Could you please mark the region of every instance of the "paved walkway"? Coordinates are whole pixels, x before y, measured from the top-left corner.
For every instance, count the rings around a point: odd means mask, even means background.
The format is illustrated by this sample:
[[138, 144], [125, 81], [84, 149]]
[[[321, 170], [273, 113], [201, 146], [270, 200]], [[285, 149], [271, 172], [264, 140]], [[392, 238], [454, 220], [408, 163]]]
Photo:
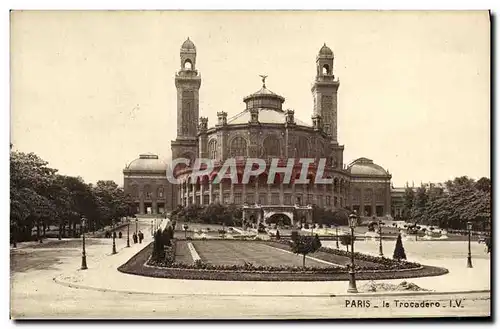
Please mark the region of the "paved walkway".
[[[345, 295], [348, 283], [344, 281], [320, 282], [259, 282], [182, 280], [146, 277], [121, 273], [116, 269], [148, 244], [152, 238], [146, 235], [145, 241], [141, 244], [134, 244], [129, 248], [123, 248], [115, 255], [109, 255], [109, 246], [95, 246], [95, 254], [101, 253], [96, 249], [101, 248], [103, 257], [93, 259], [88, 262], [89, 269], [82, 271], [77, 266], [54, 278], [57, 283], [71, 287], [103, 291], [125, 292], [141, 294], [196, 295], [239, 296], [312, 296]], [[448, 292], [479, 291], [489, 290], [489, 260], [479, 259], [475, 261], [475, 268], [467, 269], [463, 260], [452, 259], [438, 262], [426, 260], [425, 264], [443, 266], [449, 269], [450, 273], [442, 276], [401, 280], [378, 280], [377, 283], [392, 283], [397, 284], [403, 281], [413, 282], [421, 287], [441, 293]], [[367, 281], [358, 281], [358, 288], [362, 285]]]

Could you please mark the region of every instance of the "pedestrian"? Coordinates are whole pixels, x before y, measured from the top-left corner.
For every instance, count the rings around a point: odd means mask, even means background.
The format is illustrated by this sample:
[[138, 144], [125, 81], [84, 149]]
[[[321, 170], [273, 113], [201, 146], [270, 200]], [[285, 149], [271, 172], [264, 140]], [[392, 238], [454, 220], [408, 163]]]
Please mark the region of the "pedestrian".
[[133, 240], [134, 244], [138, 242], [137, 239], [138, 241], [138, 237], [136, 233], [134, 232], [133, 236]]
[[120, 231], [118, 235], [118, 239], [119, 237], [121, 240], [122, 236], [122, 232]]
[[140, 230], [138, 234], [139, 239], [139, 243], [143, 243], [142, 242], [144, 238], [144, 236], [142, 232]]

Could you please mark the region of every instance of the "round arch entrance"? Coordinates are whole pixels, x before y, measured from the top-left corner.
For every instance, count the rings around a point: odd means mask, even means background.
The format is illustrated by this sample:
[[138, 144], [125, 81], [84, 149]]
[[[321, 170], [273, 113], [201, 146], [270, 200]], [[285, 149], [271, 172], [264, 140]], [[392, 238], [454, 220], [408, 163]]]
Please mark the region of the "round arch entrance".
[[274, 213], [266, 219], [266, 223], [269, 224], [275, 224], [279, 226], [291, 226], [292, 224], [292, 218], [290, 218], [287, 214], [283, 213]]

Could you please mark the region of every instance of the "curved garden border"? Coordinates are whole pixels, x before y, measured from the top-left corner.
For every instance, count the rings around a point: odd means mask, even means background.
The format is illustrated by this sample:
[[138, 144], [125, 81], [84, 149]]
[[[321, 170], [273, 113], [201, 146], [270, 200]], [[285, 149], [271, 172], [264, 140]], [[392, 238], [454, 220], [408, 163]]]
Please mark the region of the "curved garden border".
[[[135, 255], [124, 264], [117, 269], [122, 273], [160, 278], [199, 280], [238, 281], [348, 281], [348, 272], [336, 273], [298, 272], [251, 271], [239, 270], [233, 271], [219, 270], [197, 269], [163, 267], [147, 265], [152, 249], [152, 244], [150, 244]], [[387, 270], [363, 270], [356, 273], [356, 280], [362, 280], [402, 279], [443, 275], [449, 272], [444, 268], [422, 265], [413, 269]]]

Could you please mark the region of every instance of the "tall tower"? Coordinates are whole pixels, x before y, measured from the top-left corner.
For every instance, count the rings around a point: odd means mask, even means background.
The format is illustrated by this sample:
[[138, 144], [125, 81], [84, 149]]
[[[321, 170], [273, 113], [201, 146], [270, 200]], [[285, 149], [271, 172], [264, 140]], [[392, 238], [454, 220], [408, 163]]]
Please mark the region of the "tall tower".
[[317, 71], [315, 80], [311, 90], [313, 94], [314, 104], [314, 108], [313, 119], [316, 123], [317, 129], [321, 129], [327, 134], [330, 139], [330, 147], [329, 164], [334, 168], [339, 169], [343, 169], [343, 154], [344, 146], [338, 144], [337, 127], [337, 94], [339, 86], [339, 81], [334, 77], [333, 70], [334, 55], [331, 49], [324, 44], [320, 50], [316, 58], [316, 65]]
[[314, 101], [314, 110], [313, 117], [320, 116], [323, 128], [327, 135], [331, 137], [332, 142], [337, 143], [337, 93], [339, 86], [339, 81], [335, 77], [333, 73], [333, 66], [334, 56], [332, 50], [324, 44], [316, 58], [316, 63], [317, 71], [315, 81], [312, 90]]
[[196, 69], [196, 48], [193, 42], [188, 38], [182, 45], [180, 51], [181, 68], [177, 73], [175, 79], [175, 83], [177, 90], [177, 139], [171, 143], [172, 155], [173, 158], [184, 157], [194, 160], [198, 154], [198, 143], [197, 130], [199, 118], [199, 89], [201, 85], [201, 77]]

